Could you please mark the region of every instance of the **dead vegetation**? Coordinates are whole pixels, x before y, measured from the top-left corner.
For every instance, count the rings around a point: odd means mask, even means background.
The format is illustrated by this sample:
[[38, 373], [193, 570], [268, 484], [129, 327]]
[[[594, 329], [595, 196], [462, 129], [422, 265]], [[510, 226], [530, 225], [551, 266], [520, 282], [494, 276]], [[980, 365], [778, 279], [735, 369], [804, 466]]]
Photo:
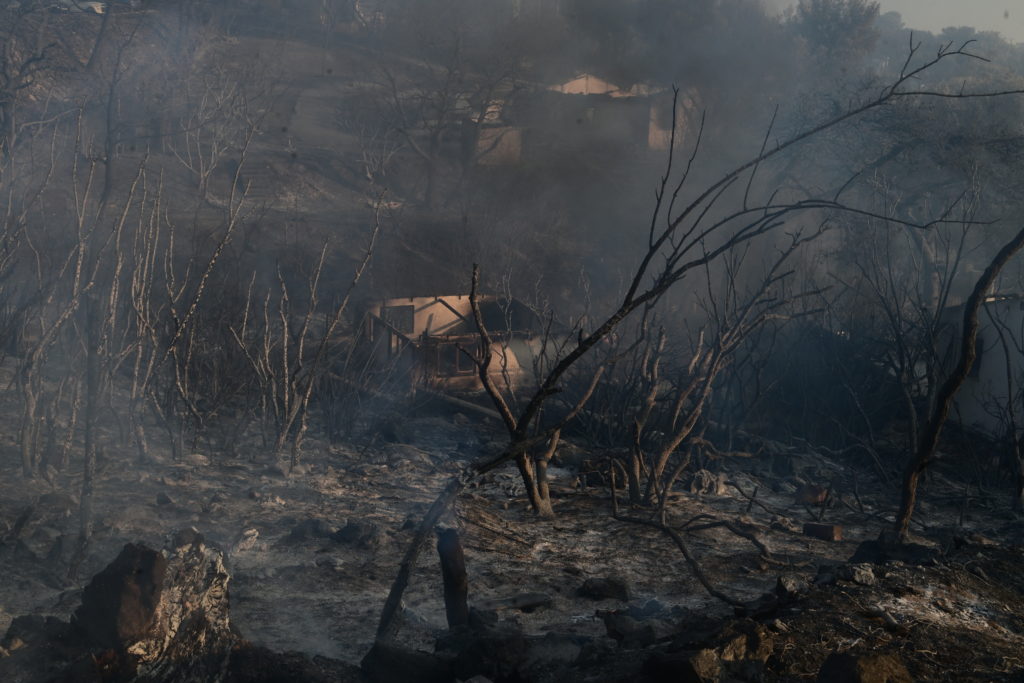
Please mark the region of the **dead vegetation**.
[[[0, 29], [0, 338], [0, 425], [0, 558], [9, 580], [0, 591], [0, 672], [13, 679], [141, 680], [178, 677], [274, 680], [303, 658], [258, 649], [322, 657], [292, 670], [295, 680], [663, 680], [929, 679], [1013, 680], [1020, 677], [1019, 487], [1007, 496], [1004, 481], [1021, 481], [1013, 319], [996, 320], [1002, 356], [993, 351], [991, 287], [1008, 287], [1024, 233], [998, 219], [1018, 206], [1012, 191], [983, 192], [981, 177], [1016, 166], [973, 156], [973, 142], [956, 137], [962, 163], [939, 164], [930, 190], [917, 187], [920, 156], [947, 154], [907, 130], [960, 131], [971, 107], [993, 101], [1009, 119], [1023, 90], [1011, 76], [977, 77], [985, 63], [972, 40], [943, 41], [929, 54], [918, 40], [841, 104], [758, 120], [753, 147], [713, 139], [728, 127], [696, 112], [697, 103], [729, 100], [693, 84], [677, 91], [670, 131], [654, 113], [664, 74], [645, 48], [617, 46], [633, 87], [580, 94], [537, 64], [568, 27], [591, 36], [586, 16], [509, 6], [497, 24], [454, 0], [436, 8], [369, 3], [282, 8], [119, 7], [95, 22], [24, 1], [0, 10], [33, 32]], [[98, 641], [82, 635], [116, 609], [89, 590], [126, 566], [145, 565], [146, 586], [128, 591], [202, 608], [190, 617], [145, 603]], [[956, 392], [996, 357], [1007, 391], [985, 396], [1004, 433], [978, 435], [957, 415]], [[766, 23], [833, 66], [869, 54], [870, 35], [830, 49], [806, 6], [788, 19]], [[637, 204], [624, 176], [655, 177], [650, 147], [664, 148], [653, 206]], [[850, 0], [849, 34], [856, 39], [878, 8]], [[701, 18], [679, 8], [663, 18], [678, 31]], [[657, 43], [648, 14], [639, 11], [630, 30]], [[572, 134], [537, 113], [553, 102], [552, 112], [573, 117]], [[208, 647], [174, 639], [179, 624], [193, 625]], [[586, 49], [572, 68], [596, 67], [609, 56]], [[38, 655], [67, 635], [71, 643], [49, 664]], [[294, 32], [264, 35], [265, 19], [277, 17]], [[444, 390], [480, 387], [483, 395], [445, 396]]]

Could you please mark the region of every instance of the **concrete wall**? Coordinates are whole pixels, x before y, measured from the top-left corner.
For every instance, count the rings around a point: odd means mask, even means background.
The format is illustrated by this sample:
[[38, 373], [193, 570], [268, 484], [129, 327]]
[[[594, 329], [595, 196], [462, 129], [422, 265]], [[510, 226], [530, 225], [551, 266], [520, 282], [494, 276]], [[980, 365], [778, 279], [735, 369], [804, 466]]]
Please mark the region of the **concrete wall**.
[[[372, 304], [367, 310], [371, 321], [367, 333], [371, 340], [387, 349], [388, 359], [378, 358], [378, 362], [395, 362], [399, 357], [412, 365], [412, 381], [445, 391], [474, 391], [482, 389], [475, 367], [459, 347], [471, 350], [476, 348], [478, 342], [474, 328], [466, 323], [473, 315], [468, 295], [437, 297], [411, 297], [390, 299]], [[517, 355], [501, 339], [495, 339], [489, 373], [499, 386], [504, 386], [506, 373], [514, 387], [524, 375], [524, 370]], [[374, 318], [387, 319], [404, 334], [405, 338]]]

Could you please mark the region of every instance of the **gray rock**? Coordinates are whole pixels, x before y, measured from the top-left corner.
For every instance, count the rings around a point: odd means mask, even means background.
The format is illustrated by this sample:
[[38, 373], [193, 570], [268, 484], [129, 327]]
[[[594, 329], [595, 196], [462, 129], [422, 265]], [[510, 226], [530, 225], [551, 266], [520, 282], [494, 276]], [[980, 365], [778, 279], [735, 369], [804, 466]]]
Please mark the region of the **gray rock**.
[[778, 577], [775, 591], [777, 596], [782, 600], [787, 601], [791, 601], [796, 599], [802, 594], [807, 592], [808, 588], [807, 582], [801, 577], [794, 575], [782, 575]]
[[870, 564], [862, 563], [863, 564], [843, 565], [838, 568], [837, 575], [840, 579], [853, 582], [865, 586], [874, 586], [877, 582], [877, 578]]
[[71, 627], [88, 643], [125, 652], [139, 680], [188, 681], [221, 679], [230, 651], [239, 642], [229, 625], [228, 577], [221, 552], [198, 543], [173, 549], [166, 554], [139, 544], [128, 544], [113, 562], [93, 578], [83, 591], [81, 605], [73, 615]]
[[242, 552], [249, 551], [255, 549], [259, 536], [259, 530], [252, 528], [244, 530], [239, 536], [231, 549], [232, 554]]
[[94, 577], [83, 591], [81, 605], [75, 612], [73, 622], [80, 632], [96, 645], [105, 648], [116, 648], [126, 643], [132, 643], [144, 637], [155, 623], [157, 607], [161, 601], [164, 581], [167, 570], [167, 559], [159, 552], [142, 545], [127, 544], [115, 560]]

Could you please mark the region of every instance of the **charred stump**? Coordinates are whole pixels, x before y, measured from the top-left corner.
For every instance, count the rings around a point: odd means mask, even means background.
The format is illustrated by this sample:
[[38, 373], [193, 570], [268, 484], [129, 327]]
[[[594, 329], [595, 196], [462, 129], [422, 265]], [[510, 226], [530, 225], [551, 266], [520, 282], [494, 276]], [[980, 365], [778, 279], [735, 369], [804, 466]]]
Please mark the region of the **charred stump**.
[[438, 529], [437, 548], [441, 565], [446, 615], [449, 628], [468, 625], [469, 621], [468, 594], [468, 582], [463, 548], [457, 529]]

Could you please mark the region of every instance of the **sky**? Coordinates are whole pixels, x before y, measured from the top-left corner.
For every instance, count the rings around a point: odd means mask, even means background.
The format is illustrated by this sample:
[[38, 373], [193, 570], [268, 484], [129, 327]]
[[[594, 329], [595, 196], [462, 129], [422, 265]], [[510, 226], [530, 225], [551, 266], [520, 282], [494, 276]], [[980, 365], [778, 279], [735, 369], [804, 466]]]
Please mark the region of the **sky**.
[[1002, 34], [1005, 39], [1014, 42], [1024, 42], [1024, 3], [1020, 0], [880, 0], [881, 12], [894, 11], [899, 12], [902, 16], [905, 26], [936, 32], [947, 26], [972, 26], [979, 30], [996, 31]]
[[[1007, 41], [1024, 42], [1024, 1], [1020, 0], [879, 0], [882, 13], [893, 11], [900, 13], [906, 27], [937, 32], [948, 26], [972, 26], [979, 30], [1000, 32]], [[778, 7], [795, 4], [796, 0], [768, 0], [769, 4]]]

